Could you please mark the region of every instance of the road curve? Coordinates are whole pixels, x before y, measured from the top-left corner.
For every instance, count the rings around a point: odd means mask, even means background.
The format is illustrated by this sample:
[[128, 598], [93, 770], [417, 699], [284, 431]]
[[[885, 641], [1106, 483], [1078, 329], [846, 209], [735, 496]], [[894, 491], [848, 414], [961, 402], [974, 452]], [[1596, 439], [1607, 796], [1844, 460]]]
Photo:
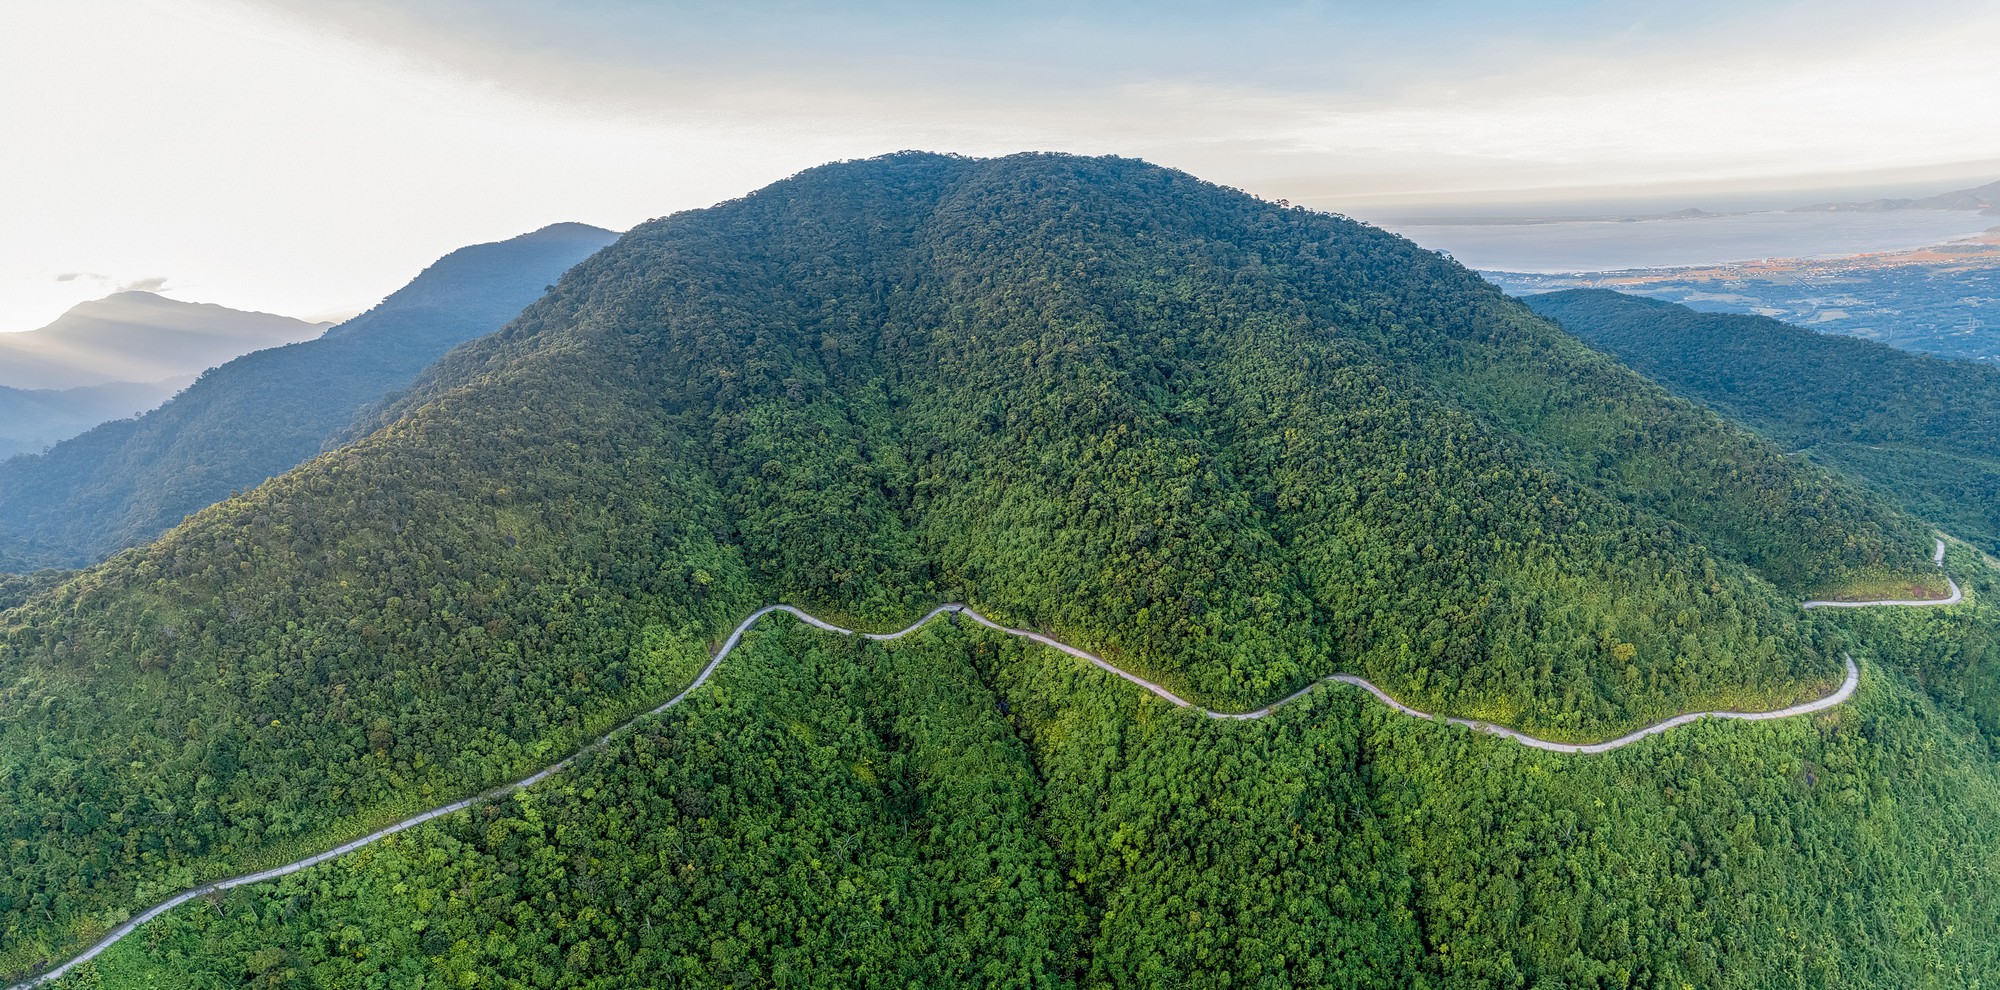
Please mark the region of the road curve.
[[[1843, 653], [1846, 675], [1838, 689], [1816, 700], [1773, 711], [1761, 712], [1709, 711], [1682, 714], [1608, 741], [1583, 744], [1564, 743], [1541, 739], [1493, 723], [1447, 716], [1442, 721], [1506, 738], [1532, 748], [1563, 754], [1594, 754], [1612, 751], [1675, 727], [1705, 718], [1764, 720], [1791, 717], [1823, 710], [1847, 701], [1858, 685], [1858, 668], [1851, 656]], [[1242, 713], [1221, 712], [1194, 705], [1157, 684], [1116, 667], [1093, 654], [1028, 630], [1003, 626], [962, 605], [946, 605], [931, 614], [952, 609], [975, 622], [1001, 632], [1033, 640], [1069, 654], [1136, 685], [1177, 706], [1194, 709], [1213, 719], [1238, 720], [1260, 719], [1328, 683], [1350, 684], [1366, 691], [1382, 703], [1404, 715], [1435, 721], [1438, 717], [1403, 704], [1366, 679], [1350, 674], [1333, 674], [1262, 708]], [[893, 638], [911, 631], [907, 629], [891, 635], [870, 638]]]
[[[415, 815], [328, 850], [291, 863], [194, 887], [150, 908], [118, 926], [79, 955], [42, 974], [7, 989], [24, 990], [59, 978], [75, 967], [89, 961], [133, 931], [178, 906], [207, 895], [296, 873], [448, 814], [531, 787], [573, 764], [578, 757], [604, 747], [616, 733], [678, 705], [704, 684], [752, 626], [769, 614], [782, 612], [820, 630], [878, 641], [896, 640], [916, 632], [942, 615], [959, 615], [976, 624], [1058, 650], [1131, 683], [1177, 707], [1191, 708], [1215, 720], [1258, 720], [1324, 685], [1336, 682], [1359, 687], [1390, 708], [1408, 716], [1436, 721], [1439, 717], [1405, 705], [1368, 680], [1352, 674], [1334, 674], [1259, 709], [1237, 713], [1215, 711], [1191, 703], [1158, 684], [1117, 667], [1094, 654], [1031, 630], [1002, 625], [957, 602], [936, 607], [907, 627], [888, 633], [866, 633], [835, 625], [787, 604], [768, 605], [750, 614], [732, 632], [715, 655], [685, 689], [661, 705], [628, 719], [575, 753], [530, 776]], [[1817, 700], [1767, 712], [1706, 711], [1679, 715], [1611, 740], [1580, 745], [1540, 739], [1487, 721], [1445, 717], [1443, 722], [1499, 736], [1532, 748], [1561, 754], [1595, 754], [1608, 752], [1703, 718], [1762, 720], [1786, 718], [1824, 710], [1847, 701], [1858, 685], [1858, 668], [1851, 656], [1844, 654], [1845, 679], [1835, 691]], [[1807, 601], [1803, 607], [1918, 606], [1949, 604], [1962, 599], [1959, 587], [1947, 577], [1954, 594], [1949, 600], [1845, 602]], [[1935, 559], [1941, 567], [1945, 542], [1939, 539]]]
[[1950, 597], [1939, 599], [1895, 599], [1855, 601], [1809, 600], [1802, 603], [1802, 608], [1849, 608], [1883, 606], [1921, 607], [1957, 604], [1963, 600], [1962, 590], [1947, 572], [1942, 571], [1946, 546], [1945, 539], [1937, 538], [1933, 561], [1940, 569], [1951, 591]]

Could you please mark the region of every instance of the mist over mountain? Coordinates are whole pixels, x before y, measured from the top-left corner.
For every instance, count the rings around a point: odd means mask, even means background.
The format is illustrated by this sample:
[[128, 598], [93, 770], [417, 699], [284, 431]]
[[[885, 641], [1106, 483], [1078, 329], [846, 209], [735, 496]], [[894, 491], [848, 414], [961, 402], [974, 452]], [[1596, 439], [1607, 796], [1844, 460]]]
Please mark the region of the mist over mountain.
[[514, 317], [566, 269], [617, 236], [583, 224], [558, 224], [505, 241], [466, 247], [447, 255], [375, 307], [312, 340], [255, 352], [208, 371], [168, 403], [136, 419], [106, 423], [45, 452], [0, 462], [0, 571], [85, 564], [133, 543], [148, 541], [189, 514], [235, 491], [248, 489], [314, 455], [353, 423], [358, 413], [410, 383], [425, 366], [457, 344], [492, 331]]
[[104, 422], [131, 417], [160, 405], [210, 367], [251, 351], [317, 337], [328, 325], [260, 313], [240, 311], [212, 304], [185, 303], [145, 291], [125, 291], [77, 305], [43, 329], [20, 333], [0, 333], [0, 461], [18, 454], [38, 452]]
[[135, 415], [155, 407], [194, 380], [192, 376], [152, 383], [121, 382], [64, 389], [21, 389], [0, 387], [0, 461], [17, 454], [39, 451], [56, 442], [78, 434], [98, 424]]
[[1566, 739], [1602, 739], [1683, 711], [1768, 709], [1828, 692], [1850, 651], [1867, 665], [1855, 701], [1806, 719], [1695, 723], [1600, 756], [1561, 756], [1394, 711], [1347, 685], [1323, 686], [1264, 720], [1207, 719], [1055, 650], [946, 620], [893, 644], [836, 636], [777, 617], [751, 630], [708, 685], [517, 794], [444, 815], [361, 852], [168, 914], [72, 977], [82, 985], [474, 982], [526, 986], [1591, 986], [1941, 985], [1993, 972], [2000, 935], [2000, 784], [1986, 736], [1994, 699], [1947, 689], [1990, 673], [1993, 575], [1963, 551], [1950, 560], [1973, 596], [1931, 639], [1896, 620], [1802, 611], [1801, 597], [1937, 580], [1928, 525], [1617, 364], [1435, 252], [1348, 219], [1281, 206], [1138, 161], [1037, 154], [987, 160], [909, 153], [813, 169], [739, 199], [643, 224], [575, 267], [503, 329], [452, 351], [370, 416], [380, 427], [0, 613], [0, 837], [0, 972], [60, 960], [132, 911], [200, 881], [282, 862], [553, 765], [610, 727], [679, 695], [742, 618], [775, 601], [887, 631], [948, 600], [1082, 646], [1205, 706], [1244, 712], [1346, 671], [1408, 703]]
[[262, 313], [240, 311], [213, 304], [180, 302], [148, 291], [125, 291], [74, 306], [50, 325], [28, 332], [0, 333], [0, 387], [37, 390], [57, 390], [113, 383], [146, 383], [193, 375], [249, 352], [318, 337], [329, 325]]

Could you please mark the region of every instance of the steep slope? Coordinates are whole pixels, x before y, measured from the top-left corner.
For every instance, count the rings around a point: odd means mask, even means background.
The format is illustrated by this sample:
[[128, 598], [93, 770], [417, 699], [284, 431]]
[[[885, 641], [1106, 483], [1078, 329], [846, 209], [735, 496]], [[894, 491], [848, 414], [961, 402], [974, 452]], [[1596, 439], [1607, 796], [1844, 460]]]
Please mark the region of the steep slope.
[[1992, 551], [2000, 550], [2000, 367], [1921, 356], [1852, 337], [1817, 333], [1764, 317], [1700, 313], [1679, 305], [1601, 290], [1577, 290], [1526, 297], [1526, 305], [1671, 389], [1767, 435], [1787, 447], [1868, 484], [1904, 508]]
[[[910, 154], [813, 170], [741, 200], [643, 225], [579, 266], [507, 328], [446, 356], [368, 438], [317, 459], [5, 613], [0, 675], [0, 816], [18, 853], [0, 864], [0, 967], [20, 969], [90, 937], [135, 904], [529, 772], [688, 683], [713, 640], [757, 605], [780, 599], [889, 626], [953, 597], [1007, 622], [1051, 630], [1216, 708], [1252, 708], [1340, 669], [1363, 674], [1412, 704], [1573, 738], [1599, 737], [1691, 707], [1773, 707], [1839, 680], [1838, 635], [1796, 607], [1800, 592], [1829, 582], [1930, 569], [1918, 527], [1587, 349], [1449, 261], [1359, 223], [1269, 204], [1140, 162], [1036, 155], [989, 161]], [[1192, 755], [1208, 745], [1171, 712], [1072, 680], [1035, 703], [1074, 694], [1076, 708], [1009, 721], [1063, 762], [1069, 805], [1019, 835], [975, 814], [979, 841], [1016, 842], [1014, 878], [909, 889], [917, 899], [1018, 890], [1021, 910], [1093, 943], [1089, 961], [1145, 977], [1198, 961], [1145, 962], [1114, 879], [1149, 862], [1144, 828], [1122, 830], [1090, 803], [1130, 800], [1182, 821], [1174, 835], [1231, 835], [1233, 764], [1162, 798], [1098, 787], [1091, 760], [1154, 722]], [[871, 862], [947, 859], [958, 843], [926, 844], [923, 785], [938, 770], [922, 717], [962, 721], [1013, 701], [882, 701], [894, 674], [811, 719], [775, 708], [745, 717], [752, 746], [634, 768], [632, 801], [661, 773], [747, 774], [823, 737], [825, 718], [866, 727], [809, 754], [887, 792], [799, 793], [799, 820], [759, 827], [755, 784], [725, 820], [702, 811], [699, 777], [670, 783], [689, 802], [668, 813], [710, 849], [755, 847], [791, 830]], [[1241, 814], [1288, 835], [1287, 806], [1328, 859], [1302, 864], [1299, 927], [1383, 915], [1345, 972], [1407, 973], [1425, 930], [1463, 907], [1413, 907], [1410, 876], [1373, 838], [1332, 836], [1342, 807], [1357, 821], [1414, 795], [1376, 793], [1348, 711], [1329, 739], [1288, 716], [1242, 732], [1297, 733], [1276, 758], [1292, 773], [1323, 756], [1330, 779]], [[1276, 909], [1289, 880], [1250, 843], [1183, 852], [1233, 927]], [[902, 895], [847, 882], [881, 911], [828, 929], [821, 948], [874, 938], [887, 956], [954, 911], [892, 912]], [[763, 943], [782, 925], [733, 894], [740, 867], [688, 858], [737, 938]], [[621, 859], [632, 841], [542, 853], [621, 891], [599, 868], [653, 878], [686, 844]], [[951, 681], [1022, 676], [982, 645], [922, 659]], [[1054, 855], [1095, 913], [1076, 921], [1040, 871]], [[808, 853], [771, 858], [796, 894], [831, 860]], [[817, 668], [788, 698], [857, 682], [839, 669]], [[1021, 950], [1064, 971], [1061, 932]], [[1804, 754], [1815, 727], [1703, 732], [1767, 732]], [[1136, 781], [1203, 764], [1192, 756], [1135, 767]], [[555, 888], [508, 875], [492, 900]], [[1033, 800], [1025, 784], [993, 798], [1013, 815]], [[891, 850], [881, 814], [918, 830]], [[1205, 910], [1192, 901], [1151, 920], [1171, 926]], [[827, 899], [799, 894], [796, 909], [819, 921]], [[1432, 745], [1422, 734], [1384, 736], [1380, 747]], [[554, 784], [590, 801], [595, 776]], [[1987, 794], [1974, 766], [1964, 801]]]
[[89, 564], [128, 545], [146, 541], [205, 505], [255, 485], [309, 458], [354, 421], [358, 413], [404, 386], [447, 349], [507, 323], [563, 271], [615, 238], [615, 234], [581, 224], [558, 224], [508, 241], [467, 247], [449, 254], [377, 306], [312, 341], [252, 353], [206, 373], [168, 404], [136, 420], [107, 423], [40, 455], [0, 462], [0, 571]]
[[180, 302], [146, 291], [123, 291], [98, 300], [78, 304], [46, 327], [26, 332], [0, 334], [0, 386], [24, 389], [66, 389], [119, 382], [151, 382], [192, 375], [252, 351], [317, 338], [327, 326], [265, 313], [239, 311], [212, 304]]

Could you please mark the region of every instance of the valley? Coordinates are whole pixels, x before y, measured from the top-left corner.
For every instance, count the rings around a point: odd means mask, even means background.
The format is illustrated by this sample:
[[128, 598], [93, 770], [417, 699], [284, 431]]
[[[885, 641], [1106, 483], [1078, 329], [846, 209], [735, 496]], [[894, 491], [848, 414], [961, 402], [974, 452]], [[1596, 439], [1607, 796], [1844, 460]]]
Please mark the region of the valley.
[[1782, 444], [1790, 454], [1856, 479], [1902, 507], [1989, 551], [2000, 546], [2000, 520], [1994, 497], [2000, 481], [2000, 370], [1984, 362], [1941, 360], [1844, 335], [1820, 333], [1765, 317], [1707, 313], [1662, 301], [1596, 289], [1560, 291], [1527, 297], [1526, 304], [1584, 339], [1684, 395]]
[[1819, 331], [1852, 335], [1905, 350], [1945, 357], [1988, 362], [2000, 360], [2000, 233], [1989, 233], [1917, 249], [1826, 258], [1784, 258], [1719, 265], [1552, 274], [1492, 271], [1485, 274], [1513, 295], [1581, 288], [1607, 289], [1684, 304], [1700, 311], [1763, 315]]

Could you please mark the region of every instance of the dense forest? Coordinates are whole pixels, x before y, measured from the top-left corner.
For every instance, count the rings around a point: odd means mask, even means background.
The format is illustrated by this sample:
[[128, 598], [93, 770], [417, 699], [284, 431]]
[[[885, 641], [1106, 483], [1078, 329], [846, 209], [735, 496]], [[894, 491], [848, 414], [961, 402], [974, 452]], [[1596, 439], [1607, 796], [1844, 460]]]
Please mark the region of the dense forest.
[[407, 386], [424, 368], [453, 346], [492, 331], [512, 319], [566, 269], [615, 238], [611, 232], [574, 223], [559, 224], [503, 242], [470, 246], [449, 254], [369, 311], [329, 330], [319, 339], [257, 351], [210, 369], [164, 405], [136, 418], [105, 423], [40, 453], [0, 461], [0, 571], [91, 564], [122, 548], [152, 540], [186, 515], [298, 465], [350, 429], [357, 416]]
[[570, 775], [292, 878], [219, 896], [130, 938], [66, 986], [493, 985], [524, 988], [705, 986], [1964, 987], [2000, 968], [2000, 891], [1987, 866], [2000, 833], [2000, 793], [1986, 748], [1899, 679], [1872, 674], [1862, 703], [1815, 719], [1747, 726], [1708, 723], [1598, 759], [1557, 756], [1393, 714], [1352, 689], [1330, 689], [1263, 723], [1216, 722], [1167, 707], [1056, 653], [974, 629], [937, 628], [906, 644], [864, 645], [794, 627], [758, 632], [698, 698], [620, 739]]
[[26, 574], [12, 573], [0, 573], [0, 613], [22, 603], [35, 594], [52, 588], [61, 583], [71, 573], [49, 569]]
[[574, 269], [508, 328], [449, 354], [375, 418], [382, 428], [0, 612], [0, 971], [25, 972], [193, 882], [275, 862], [533, 770], [680, 690], [735, 621], [769, 600], [886, 628], [947, 599], [1062, 636], [1215, 708], [1252, 708], [1338, 670], [1363, 674], [1411, 704], [1568, 739], [1601, 738], [1689, 708], [1773, 707], [1827, 690], [1851, 648], [1869, 669], [1860, 705], [1778, 725], [1696, 725], [1604, 759], [1569, 760], [1391, 714], [1353, 691], [1329, 688], [1278, 719], [1236, 726], [1177, 712], [1052, 653], [950, 628], [892, 648], [762, 628], [709, 688], [534, 790], [151, 927], [73, 980], [118, 985], [160, 965], [193, 985], [475, 984], [591, 986], [1008, 983], [1061, 984], [1571, 986], [1936, 983], [1991, 972], [1996, 881], [1984, 874], [1996, 780], [1964, 672], [1974, 652], [1873, 654], [1855, 624], [1800, 611], [1798, 598], [1882, 580], [1935, 583], [1922, 524], [1599, 355], [1441, 256], [1353, 221], [1268, 203], [1137, 161], [1037, 155], [991, 160], [908, 154], [812, 170], [740, 200], [643, 225]]
[[2000, 550], [2000, 367], [1915, 354], [1857, 338], [1816, 332], [1764, 317], [1701, 313], [1679, 305], [1602, 290], [1575, 290], [1526, 297], [1527, 306], [1670, 388], [1772, 438], [1796, 452], [1868, 484], [1911, 511], [1990, 551]]

